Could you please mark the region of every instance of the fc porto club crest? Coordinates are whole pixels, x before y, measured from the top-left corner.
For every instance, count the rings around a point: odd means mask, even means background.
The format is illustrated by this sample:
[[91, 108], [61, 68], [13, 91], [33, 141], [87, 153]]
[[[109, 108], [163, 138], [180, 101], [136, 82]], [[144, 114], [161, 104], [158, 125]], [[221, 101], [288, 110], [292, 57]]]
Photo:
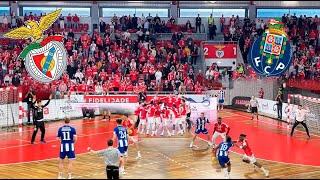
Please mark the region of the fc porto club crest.
[[62, 9], [60, 9], [41, 18], [40, 22], [33, 21], [29, 20], [25, 22], [25, 26], [15, 29], [5, 34], [3, 36], [16, 39], [27, 39], [31, 37], [32, 43], [25, 48], [19, 56], [19, 58], [24, 59], [25, 66], [29, 74], [36, 80], [40, 82], [47, 83], [51, 82], [60, 78], [66, 69], [67, 65], [67, 55], [66, 50], [63, 44], [63, 36], [49, 36], [45, 38], [43, 35], [43, 31], [47, 30], [57, 19]]
[[250, 50], [249, 55], [249, 59], [252, 67], [259, 75], [271, 77], [279, 76], [282, 74], [290, 67], [292, 59], [292, 50], [285, 31], [283, 24], [280, 19], [270, 19], [268, 22], [268, 28], [253, 44]]

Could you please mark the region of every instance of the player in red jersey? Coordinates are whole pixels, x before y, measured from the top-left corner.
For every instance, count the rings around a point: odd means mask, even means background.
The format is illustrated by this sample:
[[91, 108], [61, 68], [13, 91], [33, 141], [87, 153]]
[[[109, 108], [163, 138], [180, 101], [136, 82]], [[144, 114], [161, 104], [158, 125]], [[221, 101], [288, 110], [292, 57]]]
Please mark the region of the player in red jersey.
[[226, 134], [227, 136], [230, 130], [230, 128], [227, 124], [223, 123], [222, 122], [222, 118], [220, 117], [218, 117], [218, 119], [216, 123], [214, 124], [214, 128], [212, 138], [213, 149], [216, 146], [215, 141], [218, 136], [221, 136], [224, 142], [226, 139]]
[[[257, 162], [251, 149], [248, 143], [248, 140], [244, 138], [247, 136], [244, 134], [240, 134], [239, 139], [239, 140], [233, 142], [235, 143], [234, 145], [244, 150], [245, 154], [243, 156], [243, 162], [245, 162], [249, 164], [252, 164], [254, 168], [256, 166], [260, 168], [261, 170], [265, 175], [267, 178], [269, 175], [269, 171], [266, 170], [262, 165]], [[240, 143], [240, 147], [238, 144], [236, 143]]]
[[149, 135], [149, 132], [151, 126], [152, 135], [151, 133], [151, 136], [153, 136], [155, 132], [155, 119], [154, 121], [155, 113], [156, 109], [155, 108], [153, 100], [151, 100], [149, 104], [148, 106], [147, 104], [147, 112], [148, 110], [147, 119], [147, 129], [146, 134]]
[[168, 136], [171, 136], [171, 132], [170, 134], [168, 127], [170, 115], [170, 111], [167, 106], [168, 105], [164, 104], [164, 108], [161, 110], [162, 124], [162, 131], [161, 136], [163, 136], [165, 128], [167, 130]]
[[141, 108], [140, 109], [140, 115], [139, 130], [141, 130], [137, 133], [142, 134], [143, 134], [145, 129], [146, 129], [147, 109], [147, 104], [143, 104]]
[[[132, 140], [132, 142], [133, 142], [135, 146], [137, 151], [137, 155], [136, 159], [141, 159], [140, 149], [138, 143], [137, 144], [138, 140], [136, 129], [135, 126], [136, 121], [132, 119], [127, 116], [127, 118], [123, 121], [122, 125], [128, 130], [130, 140]], [[127, 156], [127, 153], [124, 155]]]
[[187, 113], [187, 109], [186, 104], [184, 99], [181, 99], [180, 109], [181, 115], [181, 116], [180, 120], [179, 125], [182, 130], [182, 133], [186, 132], [186, 125], [187, 127], [186, 123]]
[[[179, 107], [176, 106], [176, 104], [173, 104], [172, 111], [174, 116], [173, 121], [173, 130], [172, 135], [176, 134], [175, 133], [175, 128], [176, 124], [179, 124], [181, 118], [181, 114], [179, 113], [181, 113]], [[181, 128], [178, 133], [180, 133], [182, 136], [183, 134], [181, 126], [179, 127]]]
[[157, 104], [154, 104], [155, 110], [155, 118], [154, 116], [155, 124], [155, 134], [156, 136], [159, 128], [160, 128], [161, 122], [161, 110], [162, 102], [159, 101]]

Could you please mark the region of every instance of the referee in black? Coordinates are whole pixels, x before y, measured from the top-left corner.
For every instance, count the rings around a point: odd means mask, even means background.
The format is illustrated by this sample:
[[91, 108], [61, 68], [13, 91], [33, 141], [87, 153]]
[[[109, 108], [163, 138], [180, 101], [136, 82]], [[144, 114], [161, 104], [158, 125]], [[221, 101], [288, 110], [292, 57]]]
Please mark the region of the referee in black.
[[119, 160], [122, 155], [118, 149], [113, 147], [113, 141], [114, 140], [110, 139], [106, 142], [108, 143], [108, 148], [104, 150], [99, 151], [95, 151], [93, 150], [89, 147], [86, 149], [92, 153], [103, 157], [106, 165], [106, 171], [108, 180], [109, 179], [119, 179]]
[[[33, 102], [32, 107], [34, 110], [34, 128], [35, 126], [31, 141], [31, 144], [34, 144], [34, 142], [36, 135], [38, 131], [39, 128], [41, 132], [41, 143], [43, 144], [47, 142], [45, 141], [44, 140], [45, 133], [44, 118], [43, 111], [44, 107], [48, 106], [52, 97], [52, 96], [50, 93], [49, 99], [45, 105], [42, 105], [42, 103], [40, 99], [37, 100]], [[37, 102], [37, 105], [34, 104]]]

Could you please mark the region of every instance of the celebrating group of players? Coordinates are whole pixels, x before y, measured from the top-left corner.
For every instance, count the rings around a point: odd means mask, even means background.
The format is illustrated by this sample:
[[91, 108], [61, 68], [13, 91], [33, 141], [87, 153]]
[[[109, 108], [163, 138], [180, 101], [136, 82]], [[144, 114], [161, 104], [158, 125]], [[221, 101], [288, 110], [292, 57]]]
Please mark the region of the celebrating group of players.
[[[156, 96], [149, 102], [144, 102], [140, 103], [136, 110], [134, 111], [135, 119], [139, 119], [137, 123], [138, 127], [138, 134], [144, 135], [146, 130], [146, 135], [150, 135], [149, 134], [151, 130], [151, 136], [156, 136], [158, 133], [158, 129], [162, 128], [161, 136], [163, 136], [166, 129], [168, 136], [175, 135], [176, 125], [180, 125], [177, 133], [182, 135], [191, 128], [191, 124], [189, 119], [190, 115], [190, 105], [188, 101], [183, 97], [178, 97], [178, 95], [170, 95], [163, 98], [160, 98]], [[169, 123], [172, 123], [172, 133], [170, 133], [169, 128]]]

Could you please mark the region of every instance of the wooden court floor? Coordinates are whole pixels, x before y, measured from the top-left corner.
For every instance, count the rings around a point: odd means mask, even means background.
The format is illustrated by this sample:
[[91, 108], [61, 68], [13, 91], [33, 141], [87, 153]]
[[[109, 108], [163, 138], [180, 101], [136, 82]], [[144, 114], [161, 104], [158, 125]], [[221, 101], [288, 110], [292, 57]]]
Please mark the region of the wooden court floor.
[[[211, 162], [211, 148], [208, 148], [207, 143], [200, 139], [197, 139], [193, 148], [189, 148], [190, 140], [192, 136], [190, 133], [183, 136], [178, 135], [174, 137], [158, 137], [154, 138], [146, 137], [142, 137], [140, 142], [142, 158], [141, 160], [135, 160], [136, 150], [131, 145], [129, 148], [129, 156], [126, 160], [126, 172], [128, 173], [120, 178], [125, 179], [166, 179], [170, 178], [181, 179], [192, 179], [196, 178], [207, 179], [219, 179], [223, 178], [223, 174], [217, 162]], [[39, 161], [10, 164], [0, 164], [0, 177], [6, 179], [19, 179], [23, 178], [30, 179], [56, 179], [58, 175], [58, 158], [48, 159]], [[308, 178], [320, 178], [320, 166], [315, 166], [297, 165], [279, 162], [263, 160], [256, 157], [259, 163], [263, 165], [266, 169], [270, 171], [270, 175], [267, 179]], [[104, 160], [88, 153], [77, 154], [77, 158], [73, 164], [73, 179], [106, 179]], [[231, 178], [251, 179], [266, 178], [258, 168], [254, 169], [251, 165], [246, 164], [241, 161], [242, 155], [238, 153], [231, 153], [230, 157], [232, 165]], [[228, 113], [221, 113], [220, 116], [228, 116]], [[92, 128], [92, 124], [81, 128]], [[280, 155], [281, 157], [281, 152], [272, 152]], [[15, 156], [15, 154], [8, 154], [8, 156]], [[320, 161], [320, 159], [314, 159], [314, 161]], [[102, 144], [106, 141], [102, 139]], [[56, 124], [56, 121], [51, 124]]]

